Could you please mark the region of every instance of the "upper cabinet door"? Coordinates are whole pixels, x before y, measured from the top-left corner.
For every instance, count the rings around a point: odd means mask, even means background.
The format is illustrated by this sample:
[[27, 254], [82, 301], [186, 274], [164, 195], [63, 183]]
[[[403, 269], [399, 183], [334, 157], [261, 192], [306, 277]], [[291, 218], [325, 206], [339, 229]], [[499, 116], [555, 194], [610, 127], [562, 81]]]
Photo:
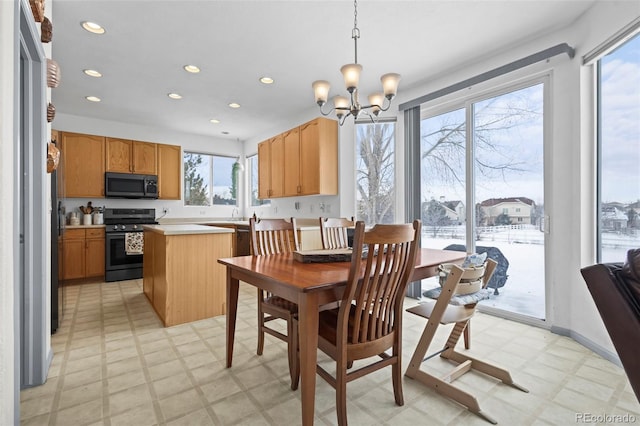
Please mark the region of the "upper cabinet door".
[[110, 172], [131, 173], [133, 172], [132, 163], [132, 141], [128, 140], [106, 137], [106, 171]]
[[270, 139], [270, 151], [271, 173], [271, 189], [270, 198], [281, 197], [284, 195], [284, 139], [282, 134]]
[[270, 141], [265, 141], [258, 144], [258, 199], [268, 199], [271, 194], [271, 169], [270, 146]]
[[65, 197], [69, 198], [80, 197], [104, 197], [105, 150], [105, 138], [101, 136], [62, 132], [61, 140], [62, 164], [64, 176]]
[[294, 196], [299, 195], [301, 190], [300, 183], [300, 136], [299, 129], [295, 128], [283, 134], [284, 148], [284, 161], [283, 165], [284, 175], [284, 196]]
[[338, 194], [338, 126], [337, 121], [324, 118], [318, 118], [300, 126], [300, 188], [299, 195], [313, 195], [317, 194], [334, 195]]
[[158, 173], [157, 162], [157, 144], [145, 142], [133, 141], [132, 144], [132, 172], [139, 174], [144, 174], [155, 175]]
[[158, 171], [157, 162], [157, 145], [154, 143], [135, 141], [106, 137], [106, 171], [112, 172], [129, 173], [156, 175]]
[[159, 199], [166, 199], [181, 200], [181, 165], [182, 163], [181, 146], [158, 144], [158, 173], [159, 195]]

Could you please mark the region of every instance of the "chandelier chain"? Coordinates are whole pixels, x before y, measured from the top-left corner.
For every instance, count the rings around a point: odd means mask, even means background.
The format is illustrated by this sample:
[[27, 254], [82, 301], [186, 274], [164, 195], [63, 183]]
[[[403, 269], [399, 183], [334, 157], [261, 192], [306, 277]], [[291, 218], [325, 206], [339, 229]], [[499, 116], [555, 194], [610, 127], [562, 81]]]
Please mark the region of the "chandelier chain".
[[357, 29], [357, 0], [354, 0], [354, 29]]
[[352, 37], [354, 40], [354, 63], [356, 64], [358, 63], [357, 56], [357, 39], [360, 38], [360, 32], [358, 27], [357, 26], [357, 0], [354, 0], [354, 27], [352, 31]]

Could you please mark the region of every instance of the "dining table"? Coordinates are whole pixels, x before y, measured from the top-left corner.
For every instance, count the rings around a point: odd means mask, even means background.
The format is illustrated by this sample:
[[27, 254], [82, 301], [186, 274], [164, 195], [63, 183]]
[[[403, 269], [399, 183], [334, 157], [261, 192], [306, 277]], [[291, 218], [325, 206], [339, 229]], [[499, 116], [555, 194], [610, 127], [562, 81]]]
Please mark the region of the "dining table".
[[[319, 310], [320, 306], [340, 300], [348, 279], [351, 262], [305, 263], [295, 260], [292, 253], [263, 256], [243, 256], [218, 259], [218, 262], [226, 266], [226, 367], [231, 369], [232, 363], [240, 281], [273, 293], [283, 298], [298, 304], [301, 408], [303, 425], [312, 425], [314, 420]], [[438, 275], [438, 265], [444, 263], [460, 263], [467, 255], [463, 252], [425, 248], [421, 248], [418, 253], [411, 280], [416, 281]]]

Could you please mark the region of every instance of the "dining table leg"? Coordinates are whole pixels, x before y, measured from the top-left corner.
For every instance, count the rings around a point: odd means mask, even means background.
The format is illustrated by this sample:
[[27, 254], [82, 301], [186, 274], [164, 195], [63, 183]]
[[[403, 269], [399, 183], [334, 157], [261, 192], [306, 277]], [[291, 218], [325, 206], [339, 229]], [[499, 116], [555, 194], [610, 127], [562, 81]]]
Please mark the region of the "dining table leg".
[[232, 277], [232, 270], [228, 267], [227, 272], [226, 305], [227, 307], [226, 322], [226, 353], [227, 363], [226, 367], [230, 368], [232, 365], [233, 350], [236, 324], [239, 287], [239, 280]]
[[299, 322], [300, 366], [302, 421], [302, 425], [313, 425], [314, 419], [314, 411], [316, 380], [316, 372], [318, 337], [318, 326], [319, 316], [318, 295], [314, 293], [301, 293], [298, 301], [299, 315]]

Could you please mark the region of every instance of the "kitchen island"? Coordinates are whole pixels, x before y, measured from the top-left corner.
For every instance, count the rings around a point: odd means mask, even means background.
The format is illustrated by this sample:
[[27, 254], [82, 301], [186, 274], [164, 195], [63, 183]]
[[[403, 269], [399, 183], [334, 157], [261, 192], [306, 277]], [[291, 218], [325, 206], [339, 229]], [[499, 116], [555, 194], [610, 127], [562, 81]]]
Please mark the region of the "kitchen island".
[[149, 300], [166, 327], [226, 314], [226, 281], [225, 268], [217, 262], [218, 258], [225, 258], [233, 255], [232, 250], [233, 229], [192, 224], [182, 224], [170, 225], [144, 225], [143, 284], [144, 293]]

